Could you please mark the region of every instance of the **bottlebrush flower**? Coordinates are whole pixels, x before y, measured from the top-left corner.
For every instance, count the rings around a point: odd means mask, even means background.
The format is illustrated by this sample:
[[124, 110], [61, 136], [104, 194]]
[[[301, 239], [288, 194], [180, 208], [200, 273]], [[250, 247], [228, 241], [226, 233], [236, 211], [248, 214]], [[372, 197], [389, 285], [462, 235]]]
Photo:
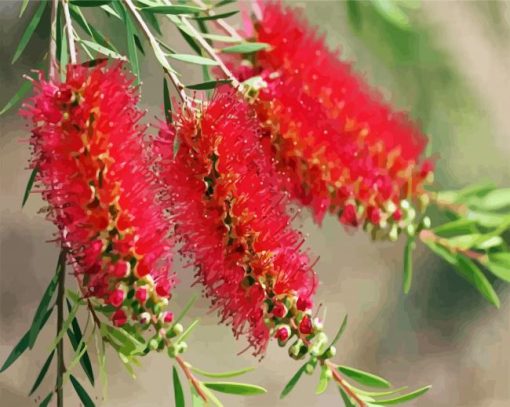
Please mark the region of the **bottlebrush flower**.
[[[22, 112], [32, 123], [31, 145], [33, 149], [31, 166], [38, 169], [37, 182], [42, 188], [42, 196], [49, 204], [49, 218], [58, 227], [62, 247], [67, 250], [85, 295], [100, 299], [114, 308], [111, 316], [115, 325], [119, 326], [147, 311], [157, 318], [162, 304], [169, 300], [173, 277], [169, 275], [170, 259], [170, 243], [168, 239], [168, 225], [163, 216], [163, 208], [155, 200], [158, 184], [150, 170], [146, 156], [145, 127], [138, 123], [144, 114], [136, 107], [138, 99], [136, 89], [131, 86], [133, 80], [122, 72], [122, 65], [107, 66], [102, 64], [92, 68], [76, 65], [68, 65], [66, 82], [58, 83], [47, 82], [41, 77], [38, 82], [34, 82], [35, 96], [25, 104]], [[146, 299], [148, 291], [152, 295], [150, 303]]]
[[338, 53], [329, 50], [320, 36], [307, 23], [298, 12], [277, 2], [261, 3], [263, 20], [254, 22], [253, 40], [270, 44], [268, 49], [257, 52], [255, 57], [232, 68], [241, 81], [258, 76], [258, 94], [254, 103], [263, 131], [262, 139], [267, 153], [275, 160], [283, 186], [296, 200], [312, 209], [316, 222], [321, 223], [327, 211], [337, 216], [344, 225], [354, 227], [361, 225], [372, 230], [374, 238], [384, 237], [395, 238], [399, 232], [413, 223], [416, 211], [409, 206], [409, 202], [420, 205], [420, 198], [426, 199], [422, 185], [433, 176], [431, 163], [420, 158], [426, 144], [426, 139], [404, 114], [394, 111], [382, 101], [380, 96], [352, 71], [350, 65], [340, 60]]
[[157, 146], [163, 158], [159, 164], [162, 178], [168, 186], [168, 202], [177, 233], [181, 240], [181, 251], [197, 270], [198, 279], [204, 286], [205, 295], [211, 298], [213, 308], [217, 309], [223, 321], [231, 324], [236, 337], [246, 333], [255, 355], [262, 354], [276, 325], [271, 312], [274, 303], [282, 302], [286, 304], [276, 312], [283, 318], [285, 309], [291, 309], [287, 320], [299, 313], [295, 305], [299, 298], [310, 304], [317, 282], [308, 257], [300, 248], [303, 242], [300, 234], [289, 227], [291, 220], [286, 213], [285, 195], [276, 187], [270, 163], [265, 159], [258, 143], [257, 126], [249, 106], [230, 93], [220, 91], [207, 103], [193, 108], [183, 107], [175, 120], [180, 146], [174, 158], [172, 149], [175, 135], [175, 130], [163, 124]]

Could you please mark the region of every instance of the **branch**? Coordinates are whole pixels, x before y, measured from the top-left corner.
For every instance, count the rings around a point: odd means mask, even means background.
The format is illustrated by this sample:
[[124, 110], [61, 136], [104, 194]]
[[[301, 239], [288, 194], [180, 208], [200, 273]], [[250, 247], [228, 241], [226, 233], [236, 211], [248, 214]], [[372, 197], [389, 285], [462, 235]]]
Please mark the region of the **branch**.
[[77, 57], [75, 44], [73, 31], [72, 22], [70, 15], [69, 9], [69, 5], [67, 0], [62, 0], [62, 3], [64, 12], [64, 16], [66, 24], [67, 39], [68, 45], [69, 50], [70, 60], [72, 64], [76, 64], [77, 60]]
[[[214, 22], [220, 29], [228, 35], [237, 40], [242, 41], [243, 37], [229, 24], [225, 20], [221, 19], [215, 19]], [[194, 3], [200, 7], [207, 9], [208, 7], [205, 3], [200, 0], [193, 0]], [[208, 9], [206, 13], [210, 16], [216, 15], [215, 11]]]
[[186, 376], [189, 382], [193, 385], [197, 392], [203, 400], [207, 402], [208, 400], [200, 385], [200, 382], [195, 378], [186, 362], [179, 356], [175, 356], [175, 359], [179, 365]]
[[337, 369], [337, 365], [326, 359], [324, 362], [328, 367], [331, 371], [334, 379], [338, 384], [346, 393], [350, 397], [357, 403], [359, 407], [367, 407], [366, 403], [353, 391], [349, 385], [343, 378]]
[[58, 0], [52, 0], [51, 9], [51, 22], [50, 33], [49, 56], [49, 77], [50, 81], [57, 81], [57, 75], [58, 67], [56, 59], [56, 50], [57, 22], [58, 4]]

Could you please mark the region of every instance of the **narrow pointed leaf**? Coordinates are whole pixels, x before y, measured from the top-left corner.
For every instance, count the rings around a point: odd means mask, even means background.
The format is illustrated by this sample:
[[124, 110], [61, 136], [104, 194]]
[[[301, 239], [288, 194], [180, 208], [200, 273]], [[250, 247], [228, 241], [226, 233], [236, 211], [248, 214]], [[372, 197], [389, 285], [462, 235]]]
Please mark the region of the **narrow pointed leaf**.
[[124, 60], [125, 61], [127, 60], [125, 56], [123, 56], [112, 50], [96, 43], [90, 41], [84, 40], [79, 40], [79, 43], [94, 51], [114, 59]]
[[268, 48], [269, 45], [265, 43], [253, 42], [247, 42], [241, 44], [228, 47], [222, 49], [221, 52], [226, 53], [251, 53], [262, 50]]
[[22, 84], [18, 90], [13, 96], [0, 111], [0, 115], [2, 115], [16, 105], [23, 99], [27, 92], [31, 89], [32, 85], [30, 81], [26, 80], [24, 80]]
[[204, 10], [200, 8], [195, 6], [183, 5], [166, 5], [162, 6], [152, 6], [141, 8], [145, 12], [160, 14], [180, 15], [187, 14], [191, 14], [198, 13], [204, 11]]
[[216, 80], [195, 84], [190, 85], [186, 85], [187, 90], [188, 89], [195, 90], [208, 90], [213, 89], [221, 85], [228, 84], [232, 81], [228, 79], [224, 79], [226, 80]]
[[438, 226], [432, 229], [434, 233], [443, 236], [448, 237], [448, 236], [464, 234], [472, 233], [476, 231], [476, 221], [464, 218], [462, 218], [457, 220], [446, 223]]
[[346, 407], [357, 407], [345, 392], [339, 385], [338, 388], [345, 406]]
[[414, 399], [426, 393], [431, 387], [432, 386], [426, 386], [424, 387], [419, 389], [415, 391], [395, 398], [384, 400], [377, 400], [375, 403], [382, 406], [385, 405], [391, 405], [400, 404]]
[[482, 198], [477, 202], [475, 206], [480, 209], [492, 211], [502, 209], [510, 205], [510, 188], [503, 188], [501, 189], [497, 189], [489, 192]]
[[167, 124], [171, 124], [173, 122], [172, 113], [172, 107], [170, 95], [166, 78], [164, 78], [163, 81], [163, 94], [164, 104], [165, 116]]
[[32, 324], [30, 329], [29, 344], [29, 348], [32, 349], [35, 342], [40, 331], [41, 327], [42, 320], [47, 312], [48, 306], [57, 288], [60, 274], [64, 272], [63, 267], [65, 260], [65, 253], [62, 251], [59, 256], [59, 257], [55, 273], [44, 293], [39, 304], [33, 319]]
[[205, 402], [202, 398], [198, 393], [194, 387], [195, 386], [191, 386], [190, 389], [191, 396], [192, 400], [192, 407], [205, 407]]
[[203, 33], [202, 32], [202, 37], [213, 41], [229, 43], [238, 43], [242, 41], [241, 39], [236, 38], [228, 36], [215, 34]]
[[323, 365], [321, 369], [320, 379], [315, 392], [316, 395], [319, 395], [326, 391], [327, 387], [328, 387], [329, 379], [327, 375], [328, 369], [327, 365]]
[[170, 328], [171, 329], [178, 323], [181, 321], [191, 308], [197, 299], [197, 295], [193, 295], [190, 300], [189, 300], [181, 311], [176, 318]]
[[[9, 355], [0, 369], [0, 373], [4, 371], [9, 367], [28, 349], [30, 330], [28, 330], [23, 336], [20, 340], [15, 346]], [[40, 329], [42, 329], [46, 323], [50, 316], [52, 312], [54, 307], [50, 307], [52, 308], [48, 309], [41, 322]]]
[[178, 342], [181, 342], [185, 340], [196, 327], [198, 325], [199, 321], [199, 319], [196, 319], [191, 323], [181, 335], [178, 339], [177, 343]]
[[136, 30], [129, 14], [125, 13], [125, 19], [127, 39], [128, 58], [132, 68], [133, 73], [135, 76], [135, 83], [138, 84], [140, 76], [140, 70], [138, 57], [137, 52], [137, 47], [135, 41]]
[[108, 15], [110, 15], [116, 18], [121, 19], [120, 15], [110, 6], [108, 5], [103, 5], [99, 7], [104, 10], [107, 14]]
[[260, 386], [250, 384], [231, 382], [204, 382], [203, 385], [212, 390], [220, 392], [229, 394], [242, 395], [246, 396], [255, 395], [267, 393], [266, 389]]
[[306, 364], [305, 364], [297, 371], [286, 385], [282, 391], [280, 395], [280, 399], [282, 399], [290, 393], [293, 389], [301, 377], [304, 372], [306, 368]]
[[176, 369], [174, 365], [173, 370], [173, 383], [174, 393], [175, 407], [183, 407], [185, 406], [184, 395], [182, 387], [177, 370]]
[[218, 14], [204, 16], [200, 16], [192, 17], [192, 19], [200, 21], [205, 21], [223, 19], [228, 18], [235, 15], [239, 13], [238, 9], [237, 11], [234, 11]]
[[218, 8], [223, 6], [226, 5], [231, 4], [236, 2], [238, 0], [222, 0], [212, 6], [215, 8]]
[[47, 407], [51, 401], [53, 396], [54, 392], [52, 391], [43, 399], [39, 405], [39, 407]]
[[87, 392], [79, 382], [73, 375], [70, 375], [70, 379], [73, 386], [79, 398], [85, 407], [95, 407], [95, 405], [91, 398], [88, 394]]
[[74, 304], [73, 307], [69, 313], [67, 319], [64, 321], [62, 329], [54, 340], [50, 348], [50, 350], [51, 350], [55, 349], [58, 344], [62, 339], [65, 333], [66, 333], [70, 326], [78, 310], [79, 306], [79, 304]]
[[215, 66], [219, 64], [215, 61], [211, 59], [195, 55], [187, 54], [169, 54], [168, 56], [176, 60], [200, 65]]
[[21, 6], [19, 16], [19, 18], [22, 17], [23, 14], [27, 7], [29, 3], [29, 0], [23, 0]]
[[94, 7], [103, 6], [108, 4], [112, 2], [112, 0], [71, 0], [71, 4], [81, 7]]
[[414, 238], [409, 237], [406, 243], [404, 254], [404, 262], [403, 285], [403, 290], [405, 294], [409, 293], [411, 286], [413, 274], [413, 262], [412, 255], [415, 245]]
[[32, 169], [32, 170], [27, 183], [24, 194], [21, 207], [23, 208], [25, 205], [29, 197], [38, 171], [38, 167], [36, 167]]
[[33, 394], [37, 389], [42, 382], [47, 372], [52, 361], [54, 355], [54, 351], [52, 351], [45, 362], [40, 371], [30, 391], [29, 396]]
[[346, 366], [339, 366], [338, 370], [346, 376], [355, 381], [363, 385], [370, 387], [384, 388], [388, 388], [392, 385], [385, 379], [376, 375], [357, 369]]
[[214, 373], [205, 371], [201, 369], [199, 369], [195, 367], [191, 367], [191, 370], [200, 375], [212, 378], [230, 378], [240, 376], [254, 370], [255, 369], [254, 367], [250, 367], [234, 371], [231, 371], [219, 373]]
[[224, 407], [222, 402], [218, 399], [214, 393], [201, 383], [200, 386], [202, 391], [205, 395], [208, 401], [204, 404], [208, 406], [209, 406], [213, 405], [217, 407]]
[[39, 23], [44, 12], [47, 2], [45, 1], [41, 1], [35, 13], [23, 34], [19, 42], [14, 55], [11, 63], [15, 63], [18, 58], [20, 57], [33, 34]]
[[485, 266], [495, 275], [499, 278], [508, 282], [510, 282], [510, 253], [506, 252], [502, 252], [500, 253], [493, 253], [489, 254], [489, 259]]

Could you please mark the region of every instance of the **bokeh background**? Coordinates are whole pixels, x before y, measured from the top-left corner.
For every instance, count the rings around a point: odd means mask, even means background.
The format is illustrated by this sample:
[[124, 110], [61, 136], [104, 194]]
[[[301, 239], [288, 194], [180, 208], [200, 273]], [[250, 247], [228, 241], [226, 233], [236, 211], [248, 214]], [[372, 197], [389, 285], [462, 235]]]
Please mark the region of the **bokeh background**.
[[[421, 247], [417, 250], [415, 280], [407, 298], [401, 292], [403, 244], [373, 243], [362, 233], [349, 234], [332, 218], [319, 229], [305, 212], [298, 222], [309, 235], [308, 244], [320, 258], [316, 268], [322, 280], [317, 296], [328, 308], [326, 325], [331, 336], [346, 313], [351, 321], [339, 345], [337, 358], [342, 363], [383, 375], [397, 385], [433, 385], [432, 391], [409, 406], [461, 406], [510, 407], [510, 288], [495, 282], [503, 304], [497, 311], [441, 261]], [[295, 2], [324, 35], [332, 48], [340, 48], [343, 56], [394, 104], [410, 112], [430, 136], [430, 151], [438, 157], [437, 188], [453, 188], [490, 179], [500, 186], [510, 185], [510, 3], [501, 1], [438, 1], [406, 2], [405, 11], [410, 17], [410, 27], [403, 28], [365, 1], [354, 11], [343, 1]], [[38, 212], [43, 205], [38, 195], [32, 195], [23, 211], [20, 204], [29, 173], [26, 169], [29, 154], [25, 124], [14, 109], [0, 118], [0, 197], [0, 360], [4, 360], [29, 325], [38, 302], [54, 270], [59, 249], [49, 242], [55, 229]], [[277, 395], [299, 366], [273, 343], [261, 364], [247, 354], [235, 357], [245, 344], [233, 340], [229, 328], [216, 325], [216, 315], [206, 313], [209, 304], [200, 299], [185, 322], [202, 315], [200, 326], [189, 340], [188, 361], [211, 372], [257, 365], [257, 370], [244, 379], [268, 388], [268, 395], [245, 399], [222, 397], [229, 406], [330, 406], [342, 403], [334, 386], [321, 396], [314, 396], [316, 378], [305, 376], [292, 394], [282, 401]], [[170, 360], [159, 354], [145, 358], [133, 381], [114, 354], [108, 354], [109, 385], [105, 398], [99, 386], [91, 391], [100, 406], [136, 406], [173, 405]], [[14, 65], [9, 64], [18, 41], [36, 6], [32, 3], [22, 19], [18, 21], [20, 2], [1, 0], [0, 5], [0, 106], [4, 105], [22, 84], [22, 75], [37, 65], [46, 51], [49, 15], [44, 16], [22, 59]], [[52, 380], [53, 371], [33, 398], [26, 395], [44, 361], [56, 327], [49, 322], [33, 351], [25, 354], [9, 370], [0, 375], [0, 406], [38, 406], [38, 396], [45, 396]], [[161, 113], [161, 72], [149, 54], [143, 60], [143, 105], [149, 109], [148, 118]], [[190, 270], [179, 273], [181, 282], [174, 297], [175, 310], [181, 308], [192, 294]], [[109, 37], [123, 48], [123, 31], [110, 18], [90, 19], [109, 33]], [[188, 49], [171, 27], [165, 26], [168, 41], [181, 50]], [[201, 81], [199, 72], [183, 64], [187, 84]], [[80, 405], [71, 388], [66, 387], [66, 406]]]

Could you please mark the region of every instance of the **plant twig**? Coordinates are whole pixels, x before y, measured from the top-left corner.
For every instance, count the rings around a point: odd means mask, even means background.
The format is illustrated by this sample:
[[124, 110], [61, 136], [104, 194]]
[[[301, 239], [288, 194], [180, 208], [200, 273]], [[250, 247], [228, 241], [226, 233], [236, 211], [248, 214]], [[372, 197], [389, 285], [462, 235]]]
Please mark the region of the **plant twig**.
[[175, 356], [175, 359], [181, 368], [190, 383], [193, 385], [197, 392], [203, 400], [207, 402], [208, 400], [200, 385], [200, 382], [195, 378], [186, 362], [179, 356]]
[[69, 10], [69, 5], [67, 0], [62, 0], [62, 4], [64, 12], [64, 16], [66, 24], [67, 39], [68, 45], [69, 50], [70, 60], [72, 64], [76, 64], [77, 59], [76, 50], [73, 31], [72, 21]]
[[[127, 7], [133, 16], [147, 38], [153, 48], [157, 49], [160, 54], [163, 55], [163, 52], [160, 47], [159, 44], [140, 14], [131, 0], [124, 0]], [[175, 73], [169, 70], [164, 67], [165, 72], [169, 77], [171, 81], [176, 89], [183, 103], [188, 104], [190, 103], [189, 99], [184, 90], [184, 85], [180, 81]]]
[[[60, 263], [59, 268], [58, 290], [57, 293], [57, 335], [59, 335], [62, 329], [64, 320], [64, 303], [65, 281], [65, 266], [66, 256], [64, 251], [59, 258]], [[56, 391], [57, 395], [57, 407], [63, 407], [64, 403], [63, 396], [63, 377], [65, 372], [64, 359], [64, 341], [60, 340], [57, 346], [57, 387]]]
[[323, 361], [331, 371], [334, 379], [340, 387], [344, 390], [346, 394], [354, 400], [358, 405], [358, 407], [366, 407], [367, 405], [352, 389], [349, 385], [343, 378], [337, 369], [338, 366], [329, 360], [327, 359]]
[[57, 48], [56, 46], [57, 26], [58, 0], [52, 0], [51, 9], [50, 37], [49, 52], [49, 77], [50, 81], [56, 81], [58, 68], [56, 57], [56, 52]]
[[425, 229], [420, 232], [419, 236], [421, 240], [425, 242], [430, 241], [434, 242], [446, 248], [453, 253], [460, 253], [469, 258], [482, 262], [486, 256], [486, 254], [478, 252], [472, 250], [464, 249], [451, 245], [448, 239], [443, 238], [437, 235], [433, 231]]
[[[229, 24], [224, 20], [222, 19], [215, 19], [214, 22], [223, 32], [235, 39], [241, 41], [243, 40], [243, 37]], [[210, 16], [214, 16], [217, 14], [213, 10], [209, 9], [205, 3], [200, 0], [193, 0], [194, 3], [200, 7], [207, 9], [207, 14]]]

